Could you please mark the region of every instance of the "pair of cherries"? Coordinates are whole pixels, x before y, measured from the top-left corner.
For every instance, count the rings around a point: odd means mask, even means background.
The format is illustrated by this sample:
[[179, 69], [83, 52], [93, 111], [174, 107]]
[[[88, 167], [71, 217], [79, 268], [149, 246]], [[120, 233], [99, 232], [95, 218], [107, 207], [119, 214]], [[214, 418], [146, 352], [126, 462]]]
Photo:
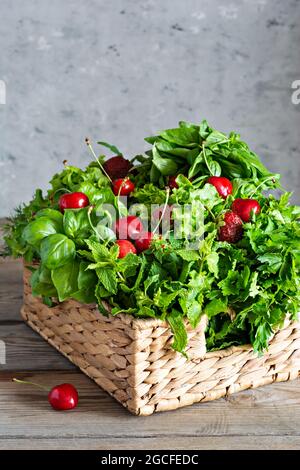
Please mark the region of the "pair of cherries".
[[[67, 209], [76, 209], [85, 207], [89, 205], [89, 200], [86, 194], [79, 192], [74, 192], [72, 193], [67, 193], [62, 195], [59, 200], [59, 207], [61, 212]], [[115, 195], [129, 195], [135, 188], [134, 184], [130, 180], [128, 177], [123, 179], [119, 179], [115, 180], [112, 184], [112, 188]]]

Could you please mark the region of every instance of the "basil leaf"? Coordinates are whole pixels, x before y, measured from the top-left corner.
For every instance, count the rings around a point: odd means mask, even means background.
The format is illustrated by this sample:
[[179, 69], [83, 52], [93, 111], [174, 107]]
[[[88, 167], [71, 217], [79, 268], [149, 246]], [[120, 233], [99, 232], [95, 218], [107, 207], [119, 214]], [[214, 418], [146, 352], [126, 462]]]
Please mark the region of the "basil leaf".
[[50, 235], [42, 241], [40, 250], [41, 258], [43, 264], [50, 269], [55, 269], [67, 263], [72, 260], [75, 256], [75, 245], [73, 241], [69, 239], [63, 234], [54, 234]]
[[61, 266], [52, 270], [51, 274], [53, 283], [57, 290], [58, 294], [59, 301], [63, 301], [72, 296], [72, 294], [78, 291], [78, 278], [80, 263], [78, 260], [74, 259]]
[[25, 228], [22, 236], [25, 241], [29, 244], [38, 247], [41, 241], [45, 238], [52, 234], [56, 234], [59, 230], [59, 226], [56, 221], [51, 220], [47, 217], [40, 217], [35, 220], [29, 223]]
[[169, 158], [162, 157], [156, 147], [156, 145], [154, 145], [152, 150], [153, 154], [153, 163], [155, 166], [160, 172], [163, 176], [174, 175], [177, 171], [178, 167], [177, 163], [173, 160]]
[[44, 267], [45, 266], [41, 266], [34, 271], [30, 279], [30, 283], [32, 290], [32, 294], [36, 296], [57, 297], [57, 292], [55, 287], [53, 284], [51, 277], [51, 271]]
[[195, 146], [195, 144], [199, 144], [199, 133], [197, 129], [198, 128], [183, 126], [179, 128], [170, 129], [160, 132], [160, 136], [169, 142], [174, 143], [178, 145], [185, 146]]
[[61, 233], [63, 230], [63, 214], [59, 211], [54, 209], [48, 208], [47, 208], [39, 210], [35, 215], [35, 218], [46, 217], [51, 220], [55, 222], [56, 222], [58, 228]]
[[64, 231], [67, 236], [74, 239], [83, 240], [90, 235], [92, 230], [89, 221], [87, 212], [89, 208], [83, 208], [81, 209], [69, 209], [65, 210], [63, 218]]

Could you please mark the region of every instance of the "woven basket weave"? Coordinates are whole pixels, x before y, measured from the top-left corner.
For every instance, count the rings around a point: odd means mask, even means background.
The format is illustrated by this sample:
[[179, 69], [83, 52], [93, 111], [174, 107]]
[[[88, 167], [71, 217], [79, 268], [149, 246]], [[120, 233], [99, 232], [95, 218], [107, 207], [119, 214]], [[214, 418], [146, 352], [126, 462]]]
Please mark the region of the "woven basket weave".
[[44, 338], [131, 412], [138, 415], [149, 415], [154, 412], [170, 410], [202, 401], [210, 401], [248, 388], [252, 388], [275, 382], [291, 380], [297, 378], [300, 372], [300, 323], [286, 321], [284, 327], [275, 334], [270, 343], [268, 352], [262, 358], [255, 355], [250, 345], [229, 348], [224, 350], [206, 353], [205, 338], [204, 334], [207, 321], [205, 315], [195, 330], [187, 326], [189, 340], [187, 353], [188, 359], [171, 349], [172, 334], [167, 324], [159, 320], [138, 319], [122, 314], [106, 317], [99, 313], [95, 305], [85, 305], [73, 300], [69, 300], [50, 308], [43, 304], [40, 298], [32, 296], [29, 283], [30, 271], [24, 268], [24, 303], [21, 311], [23, 319]]

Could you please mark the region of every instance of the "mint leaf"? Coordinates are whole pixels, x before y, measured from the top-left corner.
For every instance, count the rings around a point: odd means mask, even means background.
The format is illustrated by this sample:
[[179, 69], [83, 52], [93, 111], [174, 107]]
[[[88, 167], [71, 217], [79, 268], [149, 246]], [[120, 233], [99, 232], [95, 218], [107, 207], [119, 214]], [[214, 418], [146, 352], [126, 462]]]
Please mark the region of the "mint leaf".
[[117, 290], [117, 276], [116, 272], [112, 269], [105, 268], [101, 268], [96, 270], [99, 280], [102, 284], [106, 291], [110, 293], [111, 294], [115, 294]]
[[174, 337], [172, 345], [172, 348], [176, 351], [183, 353], [187, 345], [187, 334], [181, 313], [173, 308], [171, 312], [167, 317], [167, 320], [170, 325], [171, 329], [173, 333]]
[[220, 313], [224, 313], [228, 311], [228, 307], [226, 302], [220, 299], [214, 299], [207, 304], [204, 310], [204, 313], [210, 318]]

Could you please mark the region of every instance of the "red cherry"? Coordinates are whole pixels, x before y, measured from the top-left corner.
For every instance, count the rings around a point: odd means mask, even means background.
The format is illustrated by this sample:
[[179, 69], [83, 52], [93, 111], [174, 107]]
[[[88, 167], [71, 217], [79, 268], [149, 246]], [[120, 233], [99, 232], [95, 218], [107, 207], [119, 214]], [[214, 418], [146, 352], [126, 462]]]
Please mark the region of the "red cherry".
[[222, 177], [212, 176], [208, 178], [207, 182], [215, 187], [220, 196], [224, 199], [226, 199], [232, 192], [233, 188], [231, 183], [230, 180], [224, 177]]
[[89, 205], [89, 200], [87, 196], [84, 193], [80, 192], [74, 192], [72, 193], [67, 193], [60, 196], [59, 203], [59, 207], [61, 212], [64, 212], [65, 209], [76, 209], [85, 207]]
[[126, 240], [117, 240], [116, 243], [119, 247], [119, 251], [118, 258], [123, 258], [129, 253], [137, 254], [137, 251], [135, 247], [130, 241]]
[[103, 167], [113, 181], [114, 180], [120, 178], [125, 178], [130, 170], [131, 170], [133, 166], [131, 162], [123, 157], [124, 156], [118, 155], [120, 156], [116, 156], [112, 157], [105, 162], [104, 161]]
[[52, 388], [48, 395], [48, 400], [51, 406], [56, 410], [68, 410], [72, 409], [76, 407], [78, 403], [78, 393], [76, 389], [73, 385], [66, 383], [59, 385]]
[[121, 218], [115, 222], [115, 230], [117, 235], [123, 240], [129, 238], [135, 240], [140, 237], [139, 236], [142, 231], [143, 233], [143, 226], [142, 222], [138, 217], [134, 216], [129, 216]]
[[176, 179], [178, 175], [173, 175], [175, 176], [169, 176], [168, 181], [168, 185], [170, 189], [177, 189], [179, 187], [176, 181]]
[[150, 248], [151, 243], [153, 239], [154, 234], [151, 232], [143, 232], [139, 235], [141, 236], [135, 241], [135, 246], [137, 250], [138, 253], [140, 253]]
[[226, 241], [229, 243], [235, 243], [241, 239], [243, 234], [243, 223], [240, 217], [235, 213], [231, 211], [227, 211], [224, 216], [224, 225], [220, 227], [219, 232], [219, 241]]
[[36, 387], [48, 392], [48, 400], [51, 406], [56, 410], [67, 410], [72, 409], [76, 407], [78, 403], [78, 393], [76, 389], [73, 385], [66, 383], [58, 385], [54, 387], [50, 390], [45, 386], [40, 384], [28, 381], [24, 381], [19, 379], [13, 378], [12, 380], [17, 383], [29, 385]]
[[232, 210], [245, 222], [249, 222], [251, 219], [252, 212], [256, 214], [259, 214], [261, 210], [261, 207], [258, 201], [254, 199], [243, 199], [239, 198], [232, 202]]
[[120, 195], [125, 196], [129, 195], [130, 193], [134, 191], [135, 187], [134, 183], [128, 178], [124, 178], [124, 179], [121, 178], [114, 181], [113, 180], [112, 186], [113, 192], [116, 196]]

